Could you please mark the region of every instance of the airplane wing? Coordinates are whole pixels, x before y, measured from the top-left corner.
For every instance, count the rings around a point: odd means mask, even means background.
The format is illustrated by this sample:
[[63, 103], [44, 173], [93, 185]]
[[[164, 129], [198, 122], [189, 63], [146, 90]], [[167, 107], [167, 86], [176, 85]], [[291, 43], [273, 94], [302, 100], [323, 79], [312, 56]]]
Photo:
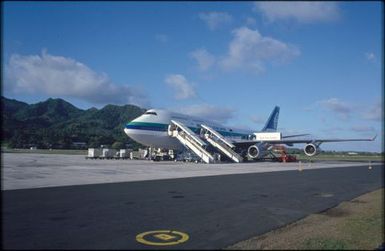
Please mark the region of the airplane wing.
[[374, 141], [377, 136], [377, 135], [370, 139], [340, 139], [336, 138], [332, 139], [316, 139], [318, 138], [312, 139], [288, 139], [284, 137], [280, 140], [266, 141], [246, 140], [240, 141], [233, 141], [232, 143], [236, 146], [241, 146], [245, 147], [246, 146], [264, 142], [270, 144], [285, 144], [291, 146], [294, 144], [301, 143], [307, 143], [305, 144], [313, 143], [317, 145], [320, 145], [321, 143], [328, 142], [338, 142], [359, 141]]
[[282, 136], [282, 138], [289, 138], [294, 137], [307, 136], [311, 134], [298, 134], [296, 135], [292, 135]]

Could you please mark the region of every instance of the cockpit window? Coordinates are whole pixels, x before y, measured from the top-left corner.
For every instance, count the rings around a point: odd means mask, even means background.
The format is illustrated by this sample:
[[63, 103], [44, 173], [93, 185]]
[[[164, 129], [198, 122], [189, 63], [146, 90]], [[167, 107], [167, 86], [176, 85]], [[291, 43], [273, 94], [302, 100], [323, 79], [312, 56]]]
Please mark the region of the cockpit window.
[[153, 115], [157, 115], [157, 113], [155, 112], [146, 112], [143, 114]]

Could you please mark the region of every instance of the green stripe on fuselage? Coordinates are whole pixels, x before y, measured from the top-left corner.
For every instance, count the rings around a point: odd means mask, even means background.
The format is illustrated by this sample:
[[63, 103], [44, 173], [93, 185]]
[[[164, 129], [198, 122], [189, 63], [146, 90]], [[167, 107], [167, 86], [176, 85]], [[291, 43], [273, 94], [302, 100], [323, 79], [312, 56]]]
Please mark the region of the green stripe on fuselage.
[[[168, 124], [159, 123], [145, 122], [129, 122], [128, 125], [138, 126], [152, 128], [156, 127], [157, 128], [162, 129], [166, 132], [168, 128]], [[246, 137], [249, 135], [247, 134], [233, 132], [219, 131], [216, 132], [220, 133], [223, 136], [235, 136], [242, 137], [242, 136]], [[200, 128], [196, 127], [187, 127], [190, 129], [195, 133], [199, 133]]]
[[165, 130], [167, 130], [168, 126], [168, 124], [159, 123], [145, 122], [129, 122], [128, 125], [138, 126], [147, 127], [154, 127], [161, 128]]

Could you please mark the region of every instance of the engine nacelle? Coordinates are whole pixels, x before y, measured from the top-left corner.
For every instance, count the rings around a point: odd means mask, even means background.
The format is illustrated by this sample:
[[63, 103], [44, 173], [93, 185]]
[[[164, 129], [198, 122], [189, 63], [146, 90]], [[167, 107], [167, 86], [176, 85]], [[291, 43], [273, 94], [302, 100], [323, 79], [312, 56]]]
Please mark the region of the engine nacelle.
[[247, 152], [248, 156], [253, 159], [256, 159], [261, 158], [265, 155], [266, 151], [263, 146], [259, 145], [252, 145], [248, 148]]
[[311, 157], [319, 154], [321, 151], [320, 147], [312, 143], [308, 143], [310, 144], [306, 144], [304, 148], [304, 152], [307, 156]]

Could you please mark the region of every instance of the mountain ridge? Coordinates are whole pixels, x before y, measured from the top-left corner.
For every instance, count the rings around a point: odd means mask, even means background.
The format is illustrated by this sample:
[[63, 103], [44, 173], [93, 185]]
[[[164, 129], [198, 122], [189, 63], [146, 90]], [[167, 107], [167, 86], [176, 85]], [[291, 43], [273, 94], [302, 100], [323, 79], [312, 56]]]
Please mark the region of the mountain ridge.
[[73, 142], [84, 142], [87, 147], [98, 147], [101, 145], [110, 145], [117, 144], [121, 147], [128, 144], [136, 148], [141, 146], [125, 135], [123, 130], [125, 123], [139, 116], [146, 110], [134, 105], [123, 105], [121, 106], [109, 104], [100, 109], [94, 108], [83, 110], [60, 98], [52, 98], [33, 104], [29, 104], [2, 96], [3, 132], [3, 142], [13, 148], [26, 148], [32, 146], [36, 146], [39, 148], [50, 148], [67, 149], [76, 148]]

